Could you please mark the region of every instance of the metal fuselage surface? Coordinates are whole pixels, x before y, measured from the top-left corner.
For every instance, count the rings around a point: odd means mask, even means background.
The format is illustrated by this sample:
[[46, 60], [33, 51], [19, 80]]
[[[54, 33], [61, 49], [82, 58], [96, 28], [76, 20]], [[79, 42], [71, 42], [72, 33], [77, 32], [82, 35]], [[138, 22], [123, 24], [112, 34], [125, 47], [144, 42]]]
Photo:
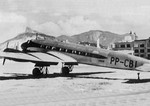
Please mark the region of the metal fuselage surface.
[[129, 69], [135, 69], [135, 68], [140, 66], [146, 63], [150, 63], [149, 60], [134, 56], [129, 54], [125, 54], [120, 52], [109, 50], [99, 48], [95, 47], [79, 45], [80, 44], [68, 43], [58, 41], [55, 39], [51, 40], [31, 40], [22, 44], [22, 47], [23, 51], [28, 52], [41, 52], [56, 51], [67, 55], [71, 57], [72, 57], [78, 61], [78, 63], [93, 65], [100, 66], [116, 68]]

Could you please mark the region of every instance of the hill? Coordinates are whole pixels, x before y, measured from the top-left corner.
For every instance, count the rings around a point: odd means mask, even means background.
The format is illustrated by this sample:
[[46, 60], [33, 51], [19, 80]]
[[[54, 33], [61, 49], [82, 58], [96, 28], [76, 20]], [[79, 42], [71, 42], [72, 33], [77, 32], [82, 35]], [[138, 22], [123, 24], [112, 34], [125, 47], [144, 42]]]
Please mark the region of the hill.
[[0, 50], [2, 50], [6, 48], [8, 43], [9, 43], [8, 47], [11, 48], [21, 49], [20, 46], [22, 43], [27, 41], [28, 40], [35, 39], [37, 38], [37, 34], [38, 34], [38, 38], [43, 37], [49, 39], [47, 38], [54, 39], [58, 39], [60, 41], [66, 41], [74, 43], [78, 43], [82, 42], [82, 43], [86, 42], [86, 43], [88, 42], [92, 44], [95, 44], [96, 43], [98, 38], [100, 38], [100, 45], [103, 46], [108, 47], [109, 45], [114, 43], [115, 42], [123, 41], [127, 39], [125, 38], [129, 38], [134, 39], [135, 37], [135, 35], [130, 33], [125, 34], [121, 35], [106, 31], [96, 30], [90, 30], [90, 31], [75, 35], [71, 36], [62, 35], [57, 37], [56, 38], [50, 35], [47, 35], [43, 33], [33, 30], [32, 29], [27, 27], [25, 32], [20, 34], [13, 38], [8, 40], [3, 43], [0, 44]]
[[129, 33], [121, 35], [106, 31], [94, 30], [93, 30], [79, 34], [71, 36], [62, 35], [56, 38], [59, 40], [63, 40], [61, 41], [68, 40], [70, 42], [76, 43], [83, 42], [96, 43], [98, 38], [100, 38], [100, 44], [104, 46], [109, 46], [109, 45], [114, 43], [115, 42], [124, 41], [127, 39], [125, 38], [133, 39], [135, 38], [134, 35]]

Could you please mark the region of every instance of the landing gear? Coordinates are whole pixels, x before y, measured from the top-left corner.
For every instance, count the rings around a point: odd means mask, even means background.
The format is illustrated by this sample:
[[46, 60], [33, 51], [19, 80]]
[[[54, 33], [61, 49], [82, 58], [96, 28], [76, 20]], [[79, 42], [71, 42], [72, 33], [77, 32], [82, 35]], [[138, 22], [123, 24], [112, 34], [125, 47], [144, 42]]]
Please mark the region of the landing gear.
[[68, 67], [62, 67], [61, 72], [63, 75], [68, 75], [70, 71]]
[[32, 75], [35, 77], [39, 77], [45, 74], [47, 75], [48, 73], [48, 68], [46, 67], [35, 67], [32, 72]]
[[69, 75], [69, 71], [70, 73], [73, 69], [73, 66], [71, 65], [66, 66], [62, 67], [61, 71], [62, 75]]
[[40, 69], [38, 68], [34, 68], [32, 72], [32, 73], [34, 77], [38, 77], [42, 75], [42, 73]]
[[[33, 76], [36, 77], [41, 77], [43, 75], [48, 75], [48, 67], [47, 69], [48, 66], [35, 65], [35, 67], [32, 72]], [[61, 74], [64, 75], [69, 75], [69, 74], [73, 69], [73, 65], [64, 65], [63, 63], [61, 70]]]
[[140, 73], [137, 73], [138, 76], [138, 80], [140, 80]]

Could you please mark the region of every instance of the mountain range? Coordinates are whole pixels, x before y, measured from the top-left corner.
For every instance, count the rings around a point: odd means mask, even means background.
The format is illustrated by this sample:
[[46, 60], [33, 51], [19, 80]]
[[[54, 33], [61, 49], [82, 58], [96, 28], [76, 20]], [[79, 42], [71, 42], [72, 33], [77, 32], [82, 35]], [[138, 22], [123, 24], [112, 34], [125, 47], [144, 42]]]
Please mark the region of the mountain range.
[[[2, 50], [7, 47], [7, 44], [9, 48], [18, 48], [18, 47], [20, 48], [21, 43], [22, 43], [28, 40], [32, 39], [36, 39], [36, 33], [40, 34], [41, 37], [54, 38], [58, 39], [60, 41], [67, 41], [72, 43], [87, 42], [92, 43], [96, 43], [98, 38], [100, 39], [100, 45], [108, 47], [111, 44], [116, 43], [114, 42], [125, 41], [127, 37], [128, 38], [133, 40], [136, 37], [134, 33], [133, 35], [132, 32], [120, 35], [118, 34], [107, 31], [95, 30], [91, 30], [87, 32], [82, 33], [70, 36], [65, 35], [57, 36], [59, 37], [54, 37], [50, 35], [47, 35], [43, 33], [33, 30], [32, 29], [27, 27], [25, 32], [17, 35], [17, 36], [4, 42], [0, 44], [0, 49]], [[8, 43], [9, 41], [9, 45]]]
[[135, 39], [135, 35], [133, 34], [132, 33], [132, 32], [121, 35], [113, 33], [108, 31], [94, 30], [90, 30], [90, 31], [75, 35], [71, 36], [62, 35], [57, 37], [57, 39], [65, 41], [63, 40], [67, 40], [67, 41], [75, 43], [82, 42], [96, 43], [98, 38], [100, 39], [100, 44], [104, 46], [109, 46], [109, 45], [114, 43], [117, 42], [121, 41], [125, 41], [129, 38], [130, 40], [128, 41]]

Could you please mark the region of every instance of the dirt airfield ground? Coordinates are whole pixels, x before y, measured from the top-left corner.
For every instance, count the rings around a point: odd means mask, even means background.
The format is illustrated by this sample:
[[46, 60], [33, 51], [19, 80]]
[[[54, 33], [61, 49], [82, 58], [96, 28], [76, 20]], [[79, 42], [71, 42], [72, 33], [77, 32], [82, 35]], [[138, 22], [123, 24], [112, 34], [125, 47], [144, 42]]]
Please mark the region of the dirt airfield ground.
[[33, 68], [33, 64], [27, 63], [22, 63], [6, 62], [5, 66], [1, 65], [0, 68], [1, 72], [0, 73], [0, 106], [39, 106], [150, 106], [150, 72], [141, 72], [140, 76], [141, 82], [137, 81], [137, 71], [131, 71], [118, 69], [114, 69], [101, 67], [82, 65], [76, 66], [71, 74], [67, 77], [62, 76], [59, 74], [60, 70], [60, 67], [53, 66], [49, 68], [49, 75], [41, 78], [36, 79], [31, 76], [31, 71]]

